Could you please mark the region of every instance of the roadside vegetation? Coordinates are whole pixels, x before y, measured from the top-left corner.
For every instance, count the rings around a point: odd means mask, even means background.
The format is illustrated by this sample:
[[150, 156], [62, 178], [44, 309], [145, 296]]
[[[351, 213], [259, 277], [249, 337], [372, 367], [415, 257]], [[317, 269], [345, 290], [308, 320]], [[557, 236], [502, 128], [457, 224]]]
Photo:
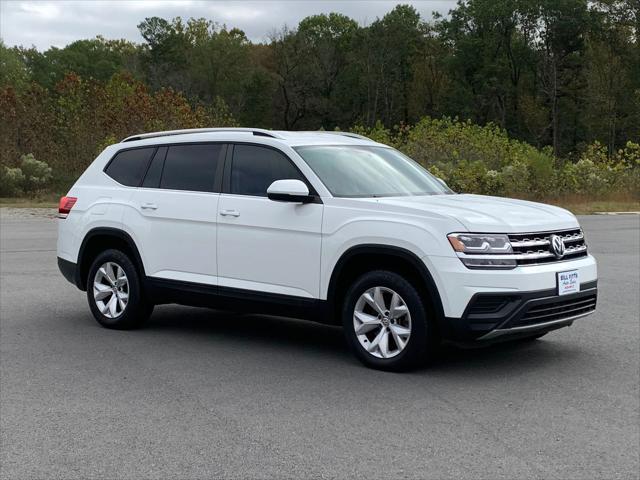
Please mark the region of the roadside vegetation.
[[34, 204], [62, 194], [103, 147], [134, 133], [154, 130], [224, 126], [255, 126], [279, 129], [356, 131], [397, 147], [447, 182], [456, 191], [512, 196], [561, 204], [582, 213], [598, 206], [608, 209], [640, 210], [640, 66], [637, 5], [627, 1], [545, 0], [463, 0], [446, 16], [424, 21], [412, 7], [401, 5], [365, 27], [339, 13], [307, 17], [294, 29], [284, 27], [264, 43], [251, 43], [242, 31], [202, 19], [145, 19], [137, 26], [145, 41], [141, 44], [99, 37], [40, 52], [33, 48], [0, 46], [0, 195], [2, 204]]
[[509, 138], [506, 131], [493, 124], [483, 126], [450, 118], [433, 119], [426, 117], [414, 126], [390, 130], [379, 124], [372, 128], [357, 126], [353, 131], [394, 146], [416, 160], [446, 182], [454, 191], [540, 200], [561, 205], [581, 213], [603, 210], [640, 210], [640, 145], [630, 141], [622, 148], [609, 155], [606, 147], [596, 141], [572, 158], [557, 158], [550, 147], [538, 149], [524, 142]]

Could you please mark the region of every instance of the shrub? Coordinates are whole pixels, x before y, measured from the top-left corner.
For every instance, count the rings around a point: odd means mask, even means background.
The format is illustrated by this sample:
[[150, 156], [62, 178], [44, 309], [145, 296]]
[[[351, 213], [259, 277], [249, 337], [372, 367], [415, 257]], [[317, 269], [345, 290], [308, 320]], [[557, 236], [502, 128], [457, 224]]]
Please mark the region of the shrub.
[[628, 141], [624, 149], [619, 150], [609, 157], [605, 146], [595, 142], [584, 149], [577, 162], [566, 162], [557, 173], [559, 190], [565, 192], [593, 196], [601, 196], [613, 194], [630, 194], [636, 198], [640, 193], [640, 145]]
[[95, 153], [96, 156], [100, 154], [105, 148], [118, 142], [117, 138], [113, 134], [109, 134], [111, 135], [108, 135], [97, 145]]
[[480, 126], [467, 121], [448, 118], [439, 119], [425, 118], [405, 134], [406, 142], [400, 146], [407, 154], [434, 172], [435, 170], [455, 190], [494, 195], [509, 195], [529, 197], [541, 197], [554, 191], [556, 182], [556, 160], [549, 149], [539, 150], [528, 144], [509, 138], [506, 132], [495, 125]]
[[426, 116], [407, 133], [405, 149], [408, 154], [424, 165], [444, 163], [457, 163], [464, 160], [468, 162], [480, 161], [485, 164], [488, 170], [494, 170], [498, 171], [503, 167], [519, 159], [527, 159], [535, 155], [549, 156], [548, 151], [540, 151], [528, 144], [510, 139], [505, 131], [493, 124], [482, 126], [470, 122], [451, 118], [435, 119]]
[[21, 157], [21, 164], [20, 168], [24, 176], [23, 185], [23, 190], [27, 193], [33, 193], [44, 188], [52, 179], [52, 169], [45, 162], [36, 160], [32, 154], [28, 154]]
[[45, 188], [52, 179], [52, 169], [44, 162], [36, 160], [32, 154], [28, 154], [21, 157], [19, 167], [1, 167], [0, 190], [0, 194], [4, 196], [15, 196], [23, 194], [33, 194]]
[[503, 191], [498, 193], [508, 196], [520, 196], [525, 195], [530, 192], [530, 172], [529, 167], [525, 161], [520, 160], [504, 167], [500, 173], [503, 186]]
[[553, 156], [550, 151], [538, 150], [531, 148], [527, 152], [526, 158], [523, 162], [527, 167], [529, 184], [528, 191], [538, 198], [547, 196], [549, 194], [554, 192], [556, 188], [556, 160]]
[[395, 132], [387, 128], [378, 120], [373, 127], [365, 127], [361, 125], [356, 125], [349, 130], [353, 133], [363, 135], [375, 141], [399, 148], [401, 147], [400, 135], [397, 128]]
[[509, 138], [505, 131], [494, 125], [480, 126], [470, 122], [447, 118], [439, 119], [425, 118], [412, 128], [405, 127], [394, 131], [386, 129], [380, 124], [368, 130], [358, 126], [358, 131], [376, 140], [396, 146], [448, 183], [454, 190], [463, 192], [540, 199], [568, 195], [608, 196], [623, 193], [637, 197], [640, 193], [640, 145], [630, 142], [610, 157], [605, 147], [597, 142], [587, 146], [576, 161], [556, 159], [549, 147], [538, 149], [526, 143]]
[[15, 196], [21, 194], [21, 187], [24, 182], [25, 177], [20, 168], [16, 167], [12, 168], [4, 166], [0, 166], [0, 196]]

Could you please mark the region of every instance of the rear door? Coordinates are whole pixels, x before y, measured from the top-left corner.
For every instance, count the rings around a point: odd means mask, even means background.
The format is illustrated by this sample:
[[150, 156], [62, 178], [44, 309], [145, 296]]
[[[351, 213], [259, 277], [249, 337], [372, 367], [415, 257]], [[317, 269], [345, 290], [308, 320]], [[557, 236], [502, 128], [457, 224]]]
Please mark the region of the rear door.
[[319, 291], [321, 232], [323, 205], [317, 196], [317, 202], [304, 204], [274, 201], [267, 199], [267, 189], [273, 181], [283, 179], [299, 179], [307, 183], [311, 193], [315, 193], [309, 183], [291, 160], [281, 151], [261, 145], [236, 144], [230, 153], [225, 171], [224, 187], [218, 208], [218, 273], [221, 292], [226, 288], [247, 290], [318, 299]]
[[216, 217], [226, 144], [218, 143], [203, 143], [199, 144], [182, 144], [159, 147], [150, 163], [142, 184], [131, 196], [131, 206], [125, 215], [124, 222], [132, 234], [138, 246], [144, 263], [146, 274], [151, 277], [215, 285], [217, 273], [216, 250]]

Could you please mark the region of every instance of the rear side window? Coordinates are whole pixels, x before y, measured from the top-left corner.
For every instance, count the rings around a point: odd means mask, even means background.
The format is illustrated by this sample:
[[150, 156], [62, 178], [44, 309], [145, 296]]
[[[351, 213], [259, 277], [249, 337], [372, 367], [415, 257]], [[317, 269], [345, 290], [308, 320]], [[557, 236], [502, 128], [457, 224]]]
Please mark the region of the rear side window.
[[269, 148], [251, 145], [236, 145], [234, 148], [231, 175], [230, 193], [242, 195], [261, 196], [267, 196], [267, 189], [274, 181], [284, 179], [297, 179], [307, 183], [300, 173], [288, 158], [279, 152]]
[[135, 187], [139, 186], [141, 182], [149, 161], [156, 148], [144, 148], [128, 150], [119, 152], [111, 161], [104, 172], [118, 182], [123, 185]]
[[182, 145], [169, 147], [164, 164], [160, 185], [161, 188], [168, 189], [210, 192], [214, 191], [215, 178], [218, 165], [222, 160], [223, 144], [200, 144], [198, 145]]

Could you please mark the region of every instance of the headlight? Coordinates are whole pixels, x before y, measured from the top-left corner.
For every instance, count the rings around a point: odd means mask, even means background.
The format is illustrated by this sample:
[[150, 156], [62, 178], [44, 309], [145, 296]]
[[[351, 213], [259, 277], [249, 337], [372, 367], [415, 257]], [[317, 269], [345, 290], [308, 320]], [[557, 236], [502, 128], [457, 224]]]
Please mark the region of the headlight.
[[507, 235], [497, 234], [476, 234], [459, 233], [448, 235], [448, 239], [456, 252], [470, 254], [509, 254], [513, 252]]
[[508, 257], [514, 254], [507, 235], [499, 234], [483, 234], [461, 233], [448, 234], [448, 239], [453, 248], [457, 253], [463, 263], [469, 268], [474, 268], [507, 269], [516, 267], [516, 260]]

